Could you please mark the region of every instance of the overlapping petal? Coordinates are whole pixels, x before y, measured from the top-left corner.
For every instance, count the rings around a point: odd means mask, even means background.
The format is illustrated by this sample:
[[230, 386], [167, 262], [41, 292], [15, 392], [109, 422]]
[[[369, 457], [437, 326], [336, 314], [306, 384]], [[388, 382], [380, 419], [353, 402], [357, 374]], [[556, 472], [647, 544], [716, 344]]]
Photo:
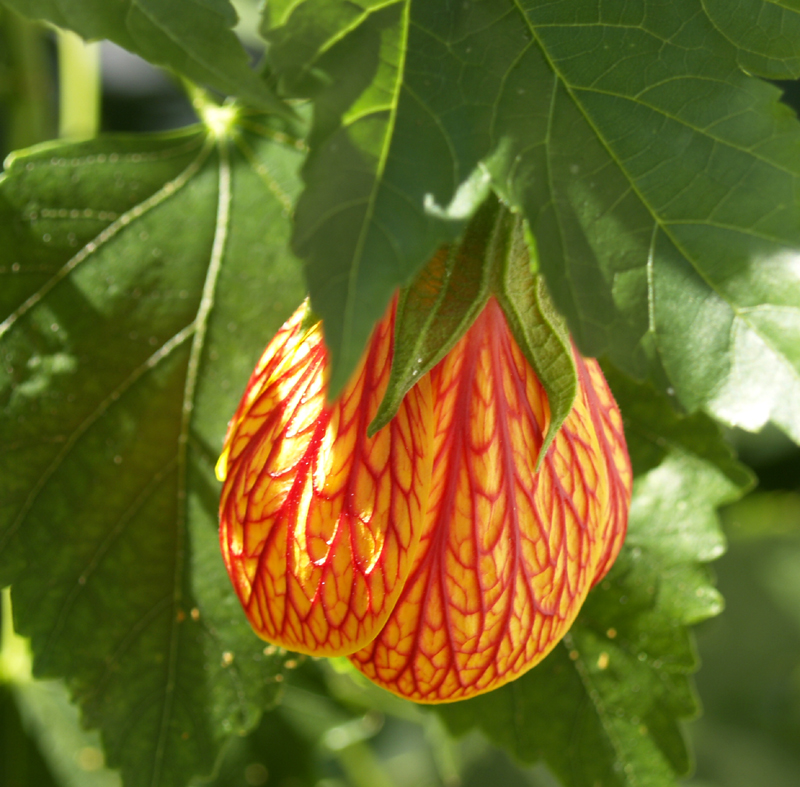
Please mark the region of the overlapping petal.
[[282, 327], [262, 356], [228, 432], [217, 473], [225, 480], [220, 508], [220, 533], [223, 555], [232, 581], [254, 629], [265, 639], [295, 651], [328, 656], [350, 653], [373, 640], [388, 616], [405, 582], [422, 531], [432, 460], [428, 447], [431, 424], [430, 381], [422, 381], [406, 399], [392, 423], [370, 439], [365, 434], [386, 388], [392, 358], [393, 312], [378, 324], [359, 369], [338, 400], [331, 407], [325, 404], [326, 353], [319, 324], [305, 328], [303, 307]]
[[447, 356], [408, 392], [394, 419], [371, 439], [365, 435], [388, 383], [392, 352], [394, 310], [378, 325], [356, 375], [333, 406], [325, 406], [325, 352], [319, 324], [304, 328], [302, 309], [282, 328], [262, 357], [231, 426], [220, 464], [225, 481], [220, 511], [223, 555], [253, 628], [264, 638], [293, 650], [318, 655], [348, 654], [353, 664], [376, 683], [401, 696], [423, 702], [453, 701], [488, 691], [516, 678], [541, 660], [569, 629], [591, 587], [608, 571], [624, 539], [631, 489], [631, 473], [619, 413], [597, 363], [574, 353], [580, 385], [576, 403], [537, 469], [537, 461], [551, 417], [545, 390], [513, 338], [498, 302], [493, 298]]
[[401, 696], [424, 702], [450, 701], [485, 692], [512, 680], [540, 661], [568, 630], [592, 585], [602, 577], [618, 553], [625, 531], [632, 482], [618, 411], [596, 362], [579, 358], [580, 396], [537, 472], [533, 472], [550, 419], [546, 393], [511, 336], [499, 305], [493, 298], [460, 342], [431, 373], [434, 398], [434, 468], [423, 533], [412, 570], [398, 602], [381, 633], [350, 659], [370, 679]]

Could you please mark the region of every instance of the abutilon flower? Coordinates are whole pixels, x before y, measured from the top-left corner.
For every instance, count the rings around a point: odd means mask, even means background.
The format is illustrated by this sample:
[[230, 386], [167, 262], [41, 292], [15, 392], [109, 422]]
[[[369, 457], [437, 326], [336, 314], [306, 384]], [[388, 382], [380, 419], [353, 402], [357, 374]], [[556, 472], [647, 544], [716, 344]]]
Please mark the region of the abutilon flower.
[[252, 626], [262, 638], [291, 650], [318, 656], [346, 656], [369, 679], [398, 695], [420, 702], [451, 701], [481, 694], [516, 678], [543, 659], [570, 628], [590, 588], [607, 573], [624, 539], [631, 488], [631, 473], [618, 410], [596, 361], [574, 354], [580, 388], [573, 407], [537, 469], [537, 459], [551, 420], [545, 390], [513, 338], [499, 303], [493, 297], [446, 357], [408, 391], [395, 417], [371, 438], [366, 432], [387, 387], [393, 351], [394, 305], [376, 327], [358, 369], [340, 396], [326, 405], [326, 354], [320, 326], [304, 327], [305, 306], [298, 310], [270, 343], [255, 370], [228, 431], [218, 471], [224, 482], [220, 507], [221, 543], [226, 566]]

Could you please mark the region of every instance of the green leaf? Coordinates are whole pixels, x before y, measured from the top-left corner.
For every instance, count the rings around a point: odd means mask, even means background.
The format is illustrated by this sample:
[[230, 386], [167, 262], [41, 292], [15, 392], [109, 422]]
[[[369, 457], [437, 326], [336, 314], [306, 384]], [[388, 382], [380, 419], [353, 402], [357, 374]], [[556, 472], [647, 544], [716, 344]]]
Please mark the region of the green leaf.
[[238, 96], [257, 107], [286, 115], [289, 111], [250, 67], [248, 54], [231, 28], [237, 23], [238, 17], [229, 0], [127, 0], [111, 2], [104, 0], [1, 0], [17, 12], [32, 19], [46, 20], [60, 27], [72, 30], [86, 39], [109, 39], [155, 64], [172, 69], [194, 81], [208, 85], [224, 93]]
[[590, 594], [574, 626], [558, 648], [544, 662], [513, 683], [475, 699], [437, 708], [450, 728], [460, 734], [477, 726], [494, 742], [524, 762], [545, 761], [566, 787], [672, 785], [689, 769], [689, 759], [678, 721], [698, 712], [688, 675], [697, 668], [691, 637], [686, 627], [721, 611], [721, 601], [701, 563], [719, 556], [725, 544], [713, 508], [738, 496], [742, 490], [712, 464], [686, 452], [672, 449], [660, 465], [635, 481], [627, 541], [611, 572]]
[[520, 30], [514, 67], [507, 72], [493, 127], [496, 150], [489, 164], [497, 183], [512, 204], [522, 208], [537, 242], [540, 265], [557, 306], [565, 315], [584, 354], [605, 355], [627, 373], [659, 380], [665, 373], [679, 400], [690, 410], [706, 407], [717, 419], [755, 431], [770, 419], [800, 441], [800, 410], [794, 404], [800, 395], [800, 283], [796, 269], [800, 245], [800, 126], [791, 110], [780, 104], [777, 89], [740, 71], [737, 51], [712, 25], [695, 0], [669, 2], [613, 0], [600, 4], [519, 0], [506, 6]]
[[772, 79], [800, 79], [800, 5], [794, 0], [743, 0], [734, 7], [724, 0], [702, 0], [703, 9], [719, 32], [739, 49], [738, 62], [744, 70]]
[[290, 232], [289, 211], [299, 186], [300, 149], [276, 122], [243, 115], [224, 137], [196, 128], [167, 136], [105, 139], [74, 146], [46, 146], [12, 156], [0, 187], [1, 301], [0, 366], [0, 586], [11, 582], [17, 630], [31, 638], [36, 676], [64, 676], [88, 723], [101, 729], [109, 765], [121, 768], [126, 787], [182, 785], [194, 774], [210, 772], [224, 738], [254, 726], [261, 708], [274, 699], [281, 658], [264, 656], [233, 594], [218, 550], [215, 464], [229, 418], [263, 346], [304, 295], [298, 265], [285, 251]]
[[800, 534], [800, 492], [781, 490], [766, 492], [757, 492], [748, 496], [722, 512], [723, 522], [727, 533], [732, 541], [752, 542], [757, 539], [788, 535], [796, 536]]
[[214, 779], [200, 783], [208, 787], [240, 787], [244, 785], [261, 785], [270, 783], [295, 787], [312, 787], [320, 782], [314, 749], [315, 741], [307, 740], [287, 722], [285, 710], [282, 705], [264, 714], [258, 726], [245, 738], [235, 737], [227, 747]]
[[603, 364], [603, 371], [622, 413], [625, 435], [634, 475], [638, 476], [654, 468], [663, 461], [671, 450], [686, 451], [717, 467], [731, 482], [744, 491], [755, 486], [755, 476], [747, 467], [736, 460], [734, 452], [724, 437], [718, 424], [703, 413], [683, 414], [675, 411], [670, 397], [657, 391], [651, 384], [634, 381], [609, 364]]
[[[720, 33], [696, 0], [610, 0], [601, 5], [525, 0], [456, 3], [350, 3], [307, 0], [276, 5], [270, 18], [271, 62], [286, 91], [315, 100], [315, 127], [293, 242], [305, 261], [314, 309], [323, 316], [334, 362], [333, 395], [355, 366], [374, 321], [382, 314], [395, 288], [406, 284], [440, 243], [450, 241], [477, 204], [470, 198], [445, 221], [434, 206], [456, 205], [458, 189], [481, 162], [492, 172], [496, 187], [529, 221], [548, 288], [585, 355], [608, 356], [627, 373], [671, 387], [688, 410], [704, 408], [724, 422], [755, 431], [771, 419], [800, 441], [800, 410], [791, 404], [800, 396], [800, 292], [795, 264], [800, 246], [800, 125], [775, 88], [748, 75], [740, 67], [741, 49]], [[784, 60], [770, 15], [762, 16], [772, 43], [761, 48]], [[779, 7], [788, 36], [795, 12]]]
[[[313, 309], [322, 317], [332, 365], [328, 395], [335, 396], [356, 366], [375, 321], [383, 315], [396, 288], [407, 285], [440, 244], [454, 240], [486, 195], [487, 176], [476, 167], [488, 150], [493, 91], [500, 86], [502, 75], [486, 68], [481, 31], [470, 31], [453, 47], [452, 28], [461, 15], [460, 6], [404, 0], [344, 2], [306, 1], [276, 4], [264, 32], [270, 42], [269, 60], [286, 93], [314, 98], [315, 120], [311, 135], [311, 152], [303, 174], [307, 187], [297, 206], [294, 248], [305, 261]], [[476, 36], [477, 51], [464, 62]]]

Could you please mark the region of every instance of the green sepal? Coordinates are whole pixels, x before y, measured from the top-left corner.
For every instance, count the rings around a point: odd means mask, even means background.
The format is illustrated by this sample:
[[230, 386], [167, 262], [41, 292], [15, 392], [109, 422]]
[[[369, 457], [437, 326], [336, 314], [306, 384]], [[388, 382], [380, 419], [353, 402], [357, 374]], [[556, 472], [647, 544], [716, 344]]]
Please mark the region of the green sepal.
[[497, 277], [493, 290], [506, 317], [511, 331], [521, 351], [534, 370], [547, 395], [550, 412], [550, 422], [536, 465], [537, 471], [542, 460], [573, 407], [578, 390], [578, 378], [569, 332], [565, 321], [554, 307], [543, 277], [532, 272], [529, 235], [521, 218], [506, 212], [509, 229], [504, 235], [507, 239], [507, 247], [495, 269]]
[[372, 435], [392, 420], [407, 392], [449, 352], [478, 316], [489, 298], [491, 265], [486, 264], [486, 250], [495, 232], [498, 216], [502, 211], [499, 201], [492, 195], [479, 209], [471, 221], [462, 240], [456, 246], [443, 246], [422, 271], [414, 283], [399, 293], [396, 314], [394, 356], [388, 386], [375, 417], [368, 428], [368, 435]]
[[522, 219], [511, 213], [493, 193], [472, 218], [462, 239], [457, 245], [442, 247], [410, 287], [400, 290], [396, 313], [394, 358], [388, 388], [367, 433], [373, 435], [394, 417], [406, 393], [452, 349], [483, 309], [490, 296], [496, 297], [504, 312], [515, 340], [546, 391], [551, 413], [551, 420], [538, 461], [544, 456], [572, 407], [577, 393], [577, 375], [568, 329], [553, 305], [542, 277], [534, 273], [531, 263], [531, 238]]

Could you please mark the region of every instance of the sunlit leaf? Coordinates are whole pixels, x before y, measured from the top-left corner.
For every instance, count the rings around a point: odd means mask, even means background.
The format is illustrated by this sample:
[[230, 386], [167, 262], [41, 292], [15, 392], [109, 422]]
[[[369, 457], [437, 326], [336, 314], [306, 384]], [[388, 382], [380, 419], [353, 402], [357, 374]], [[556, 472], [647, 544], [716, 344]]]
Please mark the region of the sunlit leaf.
[[456, 191], [482, 161], [505, 196], [526, 215], [536, 240], [540, 268], [583, 353], [593, 356], [608, 354], [624, 371], [674, 388], [679, 401], [690, 410], [706, 407], [720, 420], [755, 431], [771, 419], [800, 440], [800, 411], [790, 404], [800, 396], [800, 291], [797, 260], [800, 253], [800, 125], [775, 88], [743, 72], [735, 31], [762, 29], [770, 42], [752, 46], [787, 63], [795, 10], [749, 0], [747, 7], [766, 8], [757, 25], [747, 25], [747, 13], [728, 14], [723, 36], [696, 0], [582, 3], [498, 0], [443, 6], [435, 3], [345, 4], [310, 0], [281, 6], [271, 18], [272, 61], [287, 90], [314, 98], [316, 119], [294, 247], [308, 263], [308, 279], [315, 307], [324, 318], [334, 358], [334, 393], [354, 367], [370, 329], [396, 287], [406, 283], [438, 244], [463, 226], [459, 218], [475, 209], [474, 199], [459, 203]]
[[250, 371], [268, 338], [303, 296], [298, 266], [285, 250], [301, 152], [282, 128], [246, 115], [222, 137], [199, 127], [168, 136], [106, 139], [70, 147], [47, 146], [14, 156], [0, 187], [0, 240], [3, 248], [0, 337], [0, 435], [0, 586], [11, 582], [16, 625], [32, 641], [35, 675], [65, 677], [89, 725], [101, 727], [108, 764], [121, 768], [126, 785], [178, 785], [211, 768], [222, 741], [234, 731], [252, 727], [261, 708], [275, 697], [280, 658], [266, 658], [240, 611], [219, 556], [217, 529], [218, 488], [213, 469], [226, 427]]
[[607, 354], [628, 373], [668, 379], [679, 400], [691, 410], [703, 406], [724, 422], [756, 430], [771, 418], [796, 439], [800, 439], [800, 410], [792, 404], [800, 395], [800, 202], [800, 124], [772, 86], [746, 75], [737, 66], [737, 51], [713, 26], [694, 0], [665, 3], [613, 1], [599, 4], [516, 2], [513, 9], [527, 36], [498, 100], [494, 131], [499, 152], [490, 165], [506, 196], [524, 209], [537, 242], [540, 263], [557, 306], [564, 312], [581, 349], [590, 356]]

